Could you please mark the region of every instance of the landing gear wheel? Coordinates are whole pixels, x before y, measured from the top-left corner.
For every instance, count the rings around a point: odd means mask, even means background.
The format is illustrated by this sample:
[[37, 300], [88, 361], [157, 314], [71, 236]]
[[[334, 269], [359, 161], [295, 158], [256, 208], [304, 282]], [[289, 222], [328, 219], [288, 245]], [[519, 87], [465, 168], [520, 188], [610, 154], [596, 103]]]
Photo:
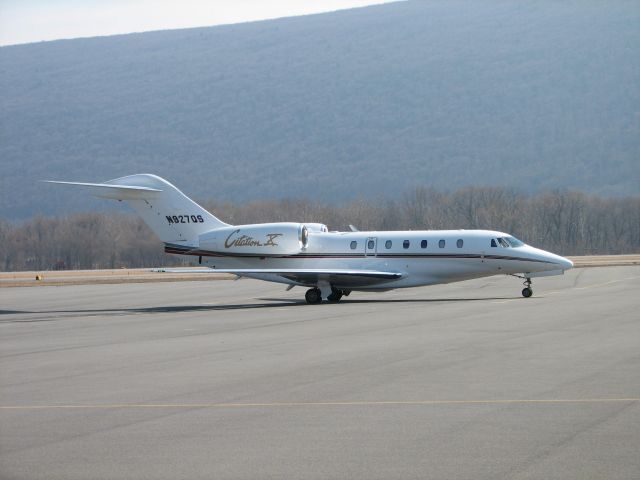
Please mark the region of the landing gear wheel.
[[533, 291], [531, 287], [532, 282], [530, 278], [525, 278], [525, 282], [523, 283], [525, 287], [522, 291], [522, 293], [523, 297], [528, 298], [532, 296], [533, 295]]
[[317, 288], [313, 288], [306, 291], [305, 296], [305, 300], [310, 304], [317, 304], [322, 302], [322, 300], [321, 291]]
[[326, 299], [330, 302], [335, 303], [339, 302], [343, 295], [343, 292], [340, 290], [332, 289], [332, 293]]

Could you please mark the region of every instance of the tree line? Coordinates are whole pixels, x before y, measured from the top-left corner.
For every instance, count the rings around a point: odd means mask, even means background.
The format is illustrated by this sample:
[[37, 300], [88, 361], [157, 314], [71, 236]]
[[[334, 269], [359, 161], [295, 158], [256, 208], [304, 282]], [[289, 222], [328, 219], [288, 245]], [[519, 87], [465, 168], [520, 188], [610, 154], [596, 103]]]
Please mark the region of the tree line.
[[[444, 192], [429, 188], [417, 187], [395, 200], [359, 199], [344, 205], [335, 205], [303, 199], [268, 200], [237, 204], [209, 201], [202, 202], [203, 206], [227, 223], [239, 225], [262, 222], [294, 221], [324, 223], [332, 230], [348, 230], [350, 224], [361, 230], [477, 229], [489, 229], [507, 232], [534, 246], [565, 255], [640, 253], [640, 197], [604, 198], [579, 192], [557, 191], [528, 195], [504, 188], [467, 188], [451, 192]], [[194, 259], [165, 254], [161, 243], [139, 217], [126, 213], [107, 212], [103, 213], [76, 213], [61, 217], [37, 217], [18, 223], [0, 219], [0, 271], [67, 269], [125, 268], [183, 265], [190, 264]]]

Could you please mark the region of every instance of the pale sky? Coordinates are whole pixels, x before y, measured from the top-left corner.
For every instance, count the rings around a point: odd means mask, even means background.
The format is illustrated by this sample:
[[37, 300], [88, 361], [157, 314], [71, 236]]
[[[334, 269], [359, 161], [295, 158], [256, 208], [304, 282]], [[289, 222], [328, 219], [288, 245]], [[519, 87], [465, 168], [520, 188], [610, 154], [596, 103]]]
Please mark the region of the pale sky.
[[271, 1], [247, 0], [41, 0], [0, 0], [0, 45], [27, 43], [66, 38], [87, 37], [156, 30], [227, 24], [331, 11], [374, 4], [387, 3], [394, 0], [278, 0]]

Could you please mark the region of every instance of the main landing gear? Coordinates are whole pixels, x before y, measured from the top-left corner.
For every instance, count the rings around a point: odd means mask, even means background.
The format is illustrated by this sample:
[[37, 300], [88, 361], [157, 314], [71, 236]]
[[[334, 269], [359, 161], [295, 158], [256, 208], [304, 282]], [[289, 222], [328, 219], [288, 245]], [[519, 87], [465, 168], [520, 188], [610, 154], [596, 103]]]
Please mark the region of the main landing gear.
[[332, 288], [332, 292], [329, 296], [328, 294], [327, 300], [332, 303], [336, 303], [339, 302], [344, 294], [345, 293], [341, 290], [336, 289]]
[[[307, 290], [305, 294], [305, 300], [310, 304], [318, 304], [322, 303], [322, 292], [318, 287]], [[342, 290], [331, 287], [331, 293], [327, 297], [327, 301], [330, 303], [336, 303], [340, 301], [343, 296], [347, 296], [352, 292], [349, 290]]]
[[305, 296], [305, 300], [310, 304], [318, 304], [322, 302], [322, 298], [320, 289], [316, 288], [313, 288], [306, 291]]

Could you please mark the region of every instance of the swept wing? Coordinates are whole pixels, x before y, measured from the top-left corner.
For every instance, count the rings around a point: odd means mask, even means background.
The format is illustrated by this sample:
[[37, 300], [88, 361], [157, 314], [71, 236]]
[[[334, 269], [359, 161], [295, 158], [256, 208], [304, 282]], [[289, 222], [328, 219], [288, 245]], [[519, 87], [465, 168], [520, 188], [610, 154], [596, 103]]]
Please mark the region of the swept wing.
[[282, 279], [302, 285], [310, 285], [314, 286], [323, 281], [340, 288], [348, 288], [367, 287], [397, 280], [402, 277], [402, 273], [367, 270], [343, 269], [223, 269], [210, 269], [161, 269], [165, 272], [176, 273], [227, 273], [240, 276], [253, 277], [265, 276], [265, 275], [281, 277]]

